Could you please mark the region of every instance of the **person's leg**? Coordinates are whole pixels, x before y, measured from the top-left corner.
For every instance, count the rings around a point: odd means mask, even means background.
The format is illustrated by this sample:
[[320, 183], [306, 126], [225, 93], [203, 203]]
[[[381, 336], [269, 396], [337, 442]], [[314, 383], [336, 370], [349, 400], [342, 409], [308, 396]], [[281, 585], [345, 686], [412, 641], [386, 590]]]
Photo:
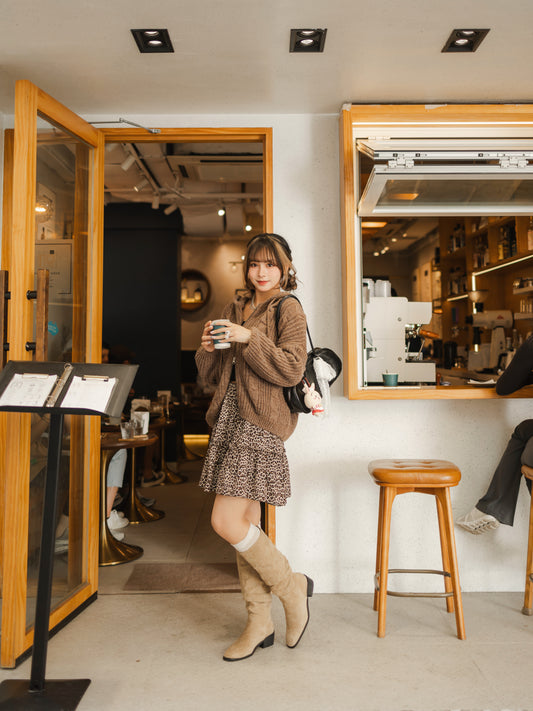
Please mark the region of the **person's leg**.
[[[246, 627], [237, 640], [224, 651], [223, 659], [227, 661], [237, 661], [250, 657], [259, 647], [264, 648], [272, 645], [274, 640], [274, 627], [271, 616], [271, 592], [256, 570], [246, 562], [240, 553], [236, 551], [239, 580], [248, 615]], [[211, 519], [213, 528], [220, 536], [232, 544], [237, 544], [246, 538], [252, 525], [252, 538], [257, 538], [261, 516], [260, 502], [240, 498], [216, 496]]]
[[[533, 436], [533, 418], [522, 422], [516, 427], [496, 469], [486, 493], [477, 503], [476, 508], [485, 513], [493, 516], [501, 523], [512, 526], [514, 521], [514, 517], [521, 479], [521, 463], [533, 462], [533, 443], [529, 443]], [[527, 461], [523, 460], [524, 455]]]
[[113, 515], [113, 505], [118, 489], [122, 487], [127, 460], [127, 449], [120, 449], [114, 454], [109, 463], [106, 478], [106, 514], [108, 521], [108, 527], [112, 530], [126, 527], [129, 523], [128, 519], [119, 516], [115, 510]]
[[217, 496], [213, 507], [212, 524], [215, 531], [234, 546], [248, 564], [257, 572], [264, 582], [280, 599], [284, 607], [286, 619], [286, 644], [292, 648], [298, 644], [307, 626], [309, 618], [308, 598], [313, 594], [313, 581], [304, 574], [293, 572], [287, 560], [274, 545], [262, 530], [253, 523], [253, 512], [257, 511], [259, 504], [245, 499], [236, 499], [232, 497]]

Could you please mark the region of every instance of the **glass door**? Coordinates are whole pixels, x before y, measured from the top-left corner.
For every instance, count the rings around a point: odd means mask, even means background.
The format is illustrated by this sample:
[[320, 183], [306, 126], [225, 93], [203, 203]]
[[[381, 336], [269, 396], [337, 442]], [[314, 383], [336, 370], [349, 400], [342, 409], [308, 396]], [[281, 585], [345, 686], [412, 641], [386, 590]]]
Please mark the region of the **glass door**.
[[[10, 296], [8, 312], [8, 359], [76, 362], [99, 362], [101, 353], [101, 270], [103, 197], [103, 135], [29, 82], [21, 80], [16, 86], [15, 123], [11, 166], [8, 157], [4, 184], [10, 183], [11, 198], [10, 226], [4, 218], [2, 268], [8, 272]], [[47, 416], [6, 414], [0, 427], [2, 457], [4, 537], [2, 543], [2, 581], [1, 665], [10, 668], [32, 643], [49, 422]], [[96, 594], [98, 565], [98, 510], [99, 418], [74, 416], [66, 418], [57, 506], [56, 535], [50, 628], [56, 626]]]

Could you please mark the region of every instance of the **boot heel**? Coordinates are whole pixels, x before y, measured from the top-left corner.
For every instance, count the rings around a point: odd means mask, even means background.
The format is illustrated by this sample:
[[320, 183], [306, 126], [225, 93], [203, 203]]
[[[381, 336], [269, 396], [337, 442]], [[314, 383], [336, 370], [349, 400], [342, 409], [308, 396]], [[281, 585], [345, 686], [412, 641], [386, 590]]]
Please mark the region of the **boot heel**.
[[308, 598], [313, 596], [314, 587], [314, 583], [312, 579], [307, 576], [306, 575], [307, 583], [307, 596]]
[[273, 633], [266, 637], [258, 646], [262, 648], [267, 648], [271, 646], [273, 646], [274, 640], [274, 631]]

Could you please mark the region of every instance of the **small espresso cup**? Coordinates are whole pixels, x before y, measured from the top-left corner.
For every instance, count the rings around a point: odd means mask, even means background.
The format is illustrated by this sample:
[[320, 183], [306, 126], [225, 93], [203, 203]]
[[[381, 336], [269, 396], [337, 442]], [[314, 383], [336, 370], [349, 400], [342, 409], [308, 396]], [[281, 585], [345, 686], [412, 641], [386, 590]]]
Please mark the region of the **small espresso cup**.
[[226, 332], [228, 329], [227, 325], [220, 320], [215, 320], [211, 322], [212, 331], [211, 329], [211, 335], [213, 339], [215, 349], [222, 349], [229, 348], [231, 344], [228, 342], [221, 342], [221, 339], [225, 338]]
[[398, 373], [388, 373], [388, 372], [382, 374], [383, 382], [385, 386], [393, 386], [391, 387], [397, 386], [398, 382]]

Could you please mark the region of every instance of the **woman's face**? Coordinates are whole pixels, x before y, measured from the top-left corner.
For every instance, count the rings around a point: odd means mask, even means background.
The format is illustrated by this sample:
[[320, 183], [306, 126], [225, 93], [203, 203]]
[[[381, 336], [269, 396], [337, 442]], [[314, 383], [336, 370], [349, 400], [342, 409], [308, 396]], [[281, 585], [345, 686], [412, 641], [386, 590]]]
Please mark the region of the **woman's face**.
[[280, 289], [281, 270], [267, 253], [260, 252], [249, 262], [248, 277], [257, 293], [267, 294]]

